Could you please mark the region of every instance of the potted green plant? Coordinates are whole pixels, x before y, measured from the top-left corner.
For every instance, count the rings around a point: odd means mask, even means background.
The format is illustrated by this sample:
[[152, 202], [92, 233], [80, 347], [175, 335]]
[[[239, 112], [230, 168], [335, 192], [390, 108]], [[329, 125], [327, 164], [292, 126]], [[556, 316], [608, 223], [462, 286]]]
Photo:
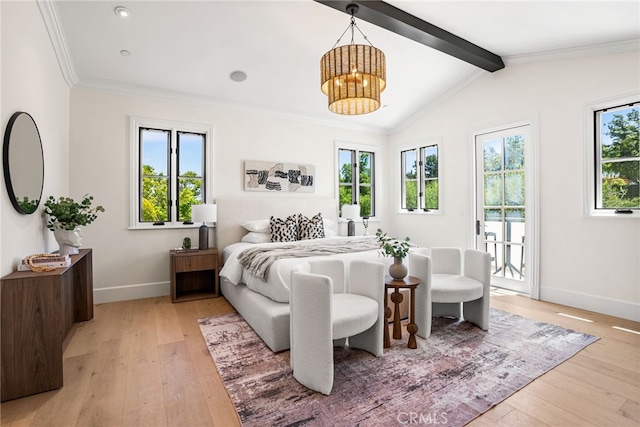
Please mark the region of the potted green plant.
[[76, 254], [81, 244], [82, 234], [80, 227], [90, 224], [97, 219], [97, 213], [106, 211], [101, 205], [92, 207], [93, 196], [85, 195], [80, 202], [76, 202], [73, 198], [67, 197], [60, 197], [56, 200], [52, 195], [45, 201], [43, 214], [48, 215], [47, 228], [53, 231], [56, 239], [60, 246], [60, 254]]
[[191, 238], [187, 237], [186, 236], [183, 240], [182, 247], [185, 250], [190, 250], [191, 248]]
[[394, 257], [394, 263], [389, 268], [389, 275], [395, 279], [402, 280], [407, 274], [407, 267], [403, 264], [403, 260], [407, 255], [411, 246], [409, 237], [405, 237], [405, 240], [400, 240], [394, 237], [390, 237], [380, 229], [377, 229], [376, 236], [378, 242], [380, 246], [380, 253], [385, 256]]

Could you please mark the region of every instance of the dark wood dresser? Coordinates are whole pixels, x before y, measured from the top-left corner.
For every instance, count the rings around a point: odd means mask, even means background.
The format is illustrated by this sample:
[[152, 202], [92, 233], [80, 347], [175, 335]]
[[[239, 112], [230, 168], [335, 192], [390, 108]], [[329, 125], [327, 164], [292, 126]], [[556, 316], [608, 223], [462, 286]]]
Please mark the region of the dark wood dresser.
[[93, 319], [93, 290], [92, 249], [81, 249], [79, 254], [71, 256], [72, 262], [71, 266], [48, 272], [14, 272], [2, 278], [0, 282], [1, 326], [1, 373], [1, 402], [62, 387], [63, 383], [63, 355], [66, 336], [75, 322]]

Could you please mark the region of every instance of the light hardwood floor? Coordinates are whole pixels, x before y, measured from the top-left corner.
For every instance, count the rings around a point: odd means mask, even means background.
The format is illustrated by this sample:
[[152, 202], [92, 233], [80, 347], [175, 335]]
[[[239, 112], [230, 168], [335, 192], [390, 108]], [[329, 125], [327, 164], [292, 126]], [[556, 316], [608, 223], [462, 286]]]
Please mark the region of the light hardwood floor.
[[[64, 388], [4, 403], [0, 407], [2, 425], [39, 426], [239, 426], [239, 421], [202, 338], [195, 319], [234, 311], [223, 298], [171, 304], [168, 296], [148, 299], [96, 305], [94, 319], [75, 326], [64, 355]], [[640, 426], [640, 335], [612, 328], [615, 326], [640, 331], [640, 324], [612, 317], [538, 301], [515, 295], [493, 295], [492, 307], [596, 335], [601, 339], [510, 397], [471, 423], [474, 427], [485, 426], [549, 425], [554, 426]], [[561, 313], [591, 320], [587, 322], [557, 314]]]

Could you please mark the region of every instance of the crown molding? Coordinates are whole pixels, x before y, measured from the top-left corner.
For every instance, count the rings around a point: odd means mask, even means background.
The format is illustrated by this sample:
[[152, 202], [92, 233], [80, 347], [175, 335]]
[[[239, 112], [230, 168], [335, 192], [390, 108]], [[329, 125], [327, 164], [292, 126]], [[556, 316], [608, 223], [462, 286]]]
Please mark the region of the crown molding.
[[616, 42], [585, 46], [573, 48], [560, 49], [534, 53], [508, 56], [504, 57], [505, 65], [515, 65], [548, 61], [572, 59], [593, 56], [600, 56], [640, 51], [640, 39], [632, 39]]
[[261, 116], [325, 126], [367, 133], [374, 135], [388, 135], [389, 128], [384, 127], [359, 124], [352, 124], [300, 114], [266, 108], [258, 106], [224, 101], [215, 98], [199, 95], [156, 88], [142, 85], [128, 84], [123, 84], [107, 80], [82, 78], [74, 87], [80, 89], [105, 92], [127, 96], [135, 96], [167, 102], [199, 106], [243, 113], [255, 114]]
[[[432, 100], [398, 124], [387, 127], [346, 123], [312, 116], [223, 101], [198, 95], [165, 90], [138, 85], [126, 85], [104, 80], [83, 79], [81, 83], [76, 73], [54, 0], [36, 0], [55, 52], [64, 80], [70, 88], [77, 87], [156, 99], [160, 100], [256, 114], [269, 117], [308, 123], [380, 135], [389, 135], [401, 132], [420, 119], [423, 115], [466, 87], [472, 84], [487, 73], [480, 70], [473, 72], [456, 84], [444, 90]], [[548, 61], [633, 52], [640, 52], [640, 38], [617, 42], [541, 52], [503, 57], [506, 66]]]
[[61, 24], [55, 3], [51, 0], [37, 0], [37, 3], [55, 52], [56, 57], [65, 81], [70, 88], [76, 85], [79, 79], [76, 74]]

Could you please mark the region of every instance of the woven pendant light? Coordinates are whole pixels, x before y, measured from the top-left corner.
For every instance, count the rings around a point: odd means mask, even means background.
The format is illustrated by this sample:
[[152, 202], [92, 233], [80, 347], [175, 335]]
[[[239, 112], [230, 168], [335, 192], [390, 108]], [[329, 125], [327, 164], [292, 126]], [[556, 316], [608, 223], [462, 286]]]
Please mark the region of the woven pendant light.
[[352, 34], [351, 44], [335, 47], [326, 53], [321, 60], [321, 90], [328, 98], [329, 110], [337, 114], [350, 115], [366, 114], [377, 110], [380, 106], [380, 93], [386, 88], [386, 62], [384, 53], [372, 45], [353, 44], [354, 31], [356, 27], [368, 43], [367, 37], [359, 29], [355, 23], [354, 15], [358, 10], [358, 6], [350, 3], [347, 7], [347, 12], [351, 14], [351, 23], [345, 32], [350, 29]]

